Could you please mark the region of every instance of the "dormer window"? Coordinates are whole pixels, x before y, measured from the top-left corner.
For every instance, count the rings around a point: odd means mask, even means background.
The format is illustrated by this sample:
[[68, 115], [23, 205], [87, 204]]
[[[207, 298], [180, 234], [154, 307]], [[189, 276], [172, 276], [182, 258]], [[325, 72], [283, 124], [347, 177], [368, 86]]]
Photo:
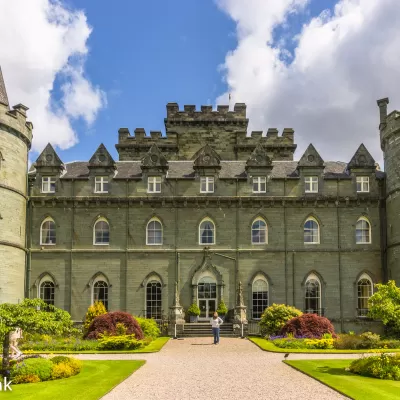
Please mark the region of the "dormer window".
[[266, 191], [266, 177], [253, 177], [253, 193], [265, 193]]
[[208, 176], [206, 177], [201, 177], [200, 180], [200, 192], [203, 193], [213, 193], [214, 191], [214, 177], [210, 177]]
[[148, 187], [147, 192], [150, 193], [161, 193], [161, 177], [159, 176], [152, 176], [148, 177]]
[[108, 177], [102, 176], [96, 176], [95, 179], [95, 185], [94, 192], [97, 193], [108, 193], [109, 187], [109, 182]]
[[369, 192], [369, 177], [362, 176], [358, 176], [356, 179], [357, 187], [357, 192], [360, 193], [365, 193]]
[[305, 193], [318, 193], [318, 177], [314, 176], [308, 176], [310, 177], [305, 177]]
[[55, 193], [56, 187], [56, 177], [52, 177], [46, 176], [44, 177], [42, 177], [42, 193]]

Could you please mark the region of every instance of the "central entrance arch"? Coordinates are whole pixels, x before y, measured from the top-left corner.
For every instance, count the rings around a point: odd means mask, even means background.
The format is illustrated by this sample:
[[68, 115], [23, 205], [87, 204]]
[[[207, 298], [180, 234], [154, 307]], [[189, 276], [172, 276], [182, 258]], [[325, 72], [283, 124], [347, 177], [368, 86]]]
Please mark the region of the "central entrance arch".
[[199, 281], [197, 286], [198, 296], [198, 305], [200, 309], [200, 314], [199, 318], [200, 320], [213, 318], [212, 317], [217, 308], [217, 283], [214, 277], [207, 275], [209, 276], [203, 276]]

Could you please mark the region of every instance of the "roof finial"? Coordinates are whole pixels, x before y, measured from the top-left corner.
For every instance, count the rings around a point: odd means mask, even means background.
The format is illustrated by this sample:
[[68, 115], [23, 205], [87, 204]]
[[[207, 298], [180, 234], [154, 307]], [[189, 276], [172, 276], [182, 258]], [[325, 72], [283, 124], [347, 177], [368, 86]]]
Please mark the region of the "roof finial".
[[1, 69], [1, 66], [0, 69], [0, 103], [5, 105], [9, 107], [9, 103], [5, 85]]

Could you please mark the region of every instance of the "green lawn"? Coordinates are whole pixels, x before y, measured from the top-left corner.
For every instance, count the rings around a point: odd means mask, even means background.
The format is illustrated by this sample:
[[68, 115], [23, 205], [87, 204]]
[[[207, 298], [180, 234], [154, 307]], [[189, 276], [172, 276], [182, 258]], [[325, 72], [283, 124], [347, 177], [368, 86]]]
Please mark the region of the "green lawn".
[[344, 370], [350, 365], [351, 360], [296, 360], [294, 361], [286, 361], [285, 363], [316, 379], [349, 397], [356, 400], [392, 400], [400, 398], [400, 381], [383, 380], [356, 375]]
[[167, 343], [170, 338], [168, 337], [159, 337], [152, 342], [146, 347], [134, 350], [115, 350], [111, 351], [93, 350], [71, 351], [64, 350], [56, 351], [57, 350], [49, 351], [35, 351], [23, 350], [23, 354], [113, 354], [118, 353], [122, 354], [129, 353], [148, 353], [157, 352], [161, 350], [163, 346]]
[[271, 352], [284, 353], [301, 353], [308, 354], [306, 353], [334, 354], [338, 354], [371, 353], [377, 353], [375, 352], [384, 353], [382, 352], [393, 353], [400, 352], [400, 349], [378, 349], [356, 350], [347, 350], [325, 349], [288, 349], [280, 348], [274, 345], [271, 341], [258, 337], [249, 337], [249, 341], [250, 340], [263, 350]]
[[5, 397], [9, 396], [12, 400], [34, 400], [38, 399], [43, 400], [79, 400], [83, 399], [88, 400], [97, 400], [99, 399], [124, 380], [145, 363], [145, 361], [131, 360], [133, 361], [84, 361], [82, 370], [78, 375], [65, 379], [45, 382], [33, 383], [29, 384], [11, 385], [12, 391], [0, 392], [0, 397]]

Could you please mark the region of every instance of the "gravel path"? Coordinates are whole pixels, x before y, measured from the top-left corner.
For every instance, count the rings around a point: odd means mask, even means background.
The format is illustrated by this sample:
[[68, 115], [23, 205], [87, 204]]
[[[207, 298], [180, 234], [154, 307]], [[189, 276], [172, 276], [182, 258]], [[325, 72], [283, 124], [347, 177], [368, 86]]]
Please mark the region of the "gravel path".
[[[265, 352], [247, 340], [232, 338], [222, 338], [219, 345], [210, 344], [213, 338], [187, 338], [183, 340], [170, 340], [159, 353], [146, 354], [80, 355], [80, 359], [147, 359], [146, 364], [105, 396], [102, 400], [155, 399], [169, 400], [219, 399], [223, 400], [268, 399], [279, 400], [290, 399], [333, 400], [346, 398], [333, 390], [282, 363], [283, 354]], [[355, 358], [359, 355], [290, 354], [289, 359]]]

